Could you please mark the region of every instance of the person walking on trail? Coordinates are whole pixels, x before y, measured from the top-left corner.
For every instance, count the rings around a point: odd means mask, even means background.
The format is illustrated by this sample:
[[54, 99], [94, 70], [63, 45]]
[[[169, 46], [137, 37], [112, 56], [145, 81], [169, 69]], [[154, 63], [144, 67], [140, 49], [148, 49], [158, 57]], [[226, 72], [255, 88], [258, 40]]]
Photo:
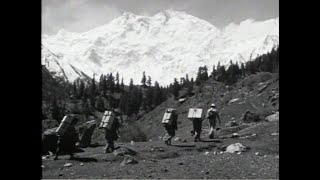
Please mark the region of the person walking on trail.
[[193, 130], [191, 131], [191, 135], [194, 136], [194, 142], [196, 142], [201, 141], [200, 136], [201, 136], [202, 128], [203, 115], [202, 110], [203, 112], [202, 108], [190, 108], [188, 114], [188, 119], [192, 121], [193, 126]]
[[113, 110], [114, 116], [112, 124], [111, 123], [110, 128], [104, 128], [105, 130], [105, 136], [106, 142], [105, 153], [109, 153], [113, 152], [115, 148], [114, 143], [118, 138], [119, 131], [120, 125], [120, 120], [122, 120], [120, 112], [117, 110]]
[[72, 116], [73, 119], [70, 125], [69, 126], [61, 136], [58, 132], [57, 135], [58, 138], [56, 152], [55, 151], [55, 156], [54, 160], [58, 160], [58, 156], [62, 153], [60, 152], [64, 152], [70, 155], [70, 159], [74, 159], [74, 153], [76, 149], [76, 144], [79, 140], [78, 134], [75, 128], [75, 126], [78, 121], [78, 117], [74, 116]]
[[170, 108], [168, 108], [163, 118], [162, 124], [163, 124], [166, 131], [166, 134], [164, 140], [166, 145], [171, 145], [171, 141], [174, 136], [175, 136], [175, 132], [178, 128], [177, 127], [177, 120], [178, 116], [175, 110]]
[[201, 140], [201, 138], [200, 138], [202, 130], [202, 123], [203, 119], [192, 119], [193, 126], [193, 130], [191, 131], [191, 135], [194, 136], [194, 142], [202, 141]]
[[217, 121], [218, 119], [219, 125], [220, 126], [221, 126], [221, 122], [219, 114], [214, 103], [212, 104], [211, 105], [210, 109], [208, 109], [206, 117], [208, 119], [209, 123], [210, 130], [209, 133], [209, 138], [212, 139], [214, 138], [214, 131], [216, 127]]

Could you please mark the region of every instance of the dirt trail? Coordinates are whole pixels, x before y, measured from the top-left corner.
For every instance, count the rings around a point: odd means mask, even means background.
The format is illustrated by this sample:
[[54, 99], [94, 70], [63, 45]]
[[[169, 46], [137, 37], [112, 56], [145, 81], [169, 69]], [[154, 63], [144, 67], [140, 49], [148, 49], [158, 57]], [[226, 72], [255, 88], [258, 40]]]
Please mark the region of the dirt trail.
[[[249, 133], [256, 133], [256, 137], [244, 138], [232, 138], [213, 141], [203, 137], [204, 142], [188, 142], [184, 143], [175, 141], [172, 146], [167, 146], [161, 141], [126, 143], [117, 143], [116, 145], [121, 148], [126, 147], [134, 150], [138, 154], [129, 156], [135, 159], [138, 163], [122, 165], [123, 156], [116, 156], [113, 154], [103, 154], [103, 146], [91, 148], [85, 148], [83, 152], [77, 154], [78, 159], [74, 160], [68, 160], [69, 156], [61, 156], [60, 160], [55, 161], [51, 158], [43, 160], [43, 178], [135, 178], [232, 178], [278, 178], [279, 174], [278, 167], [279, 162], [278, 143], [278, 136], [272, 136], [271, 132], [278, 132], [278, 122], [258, 123], [255, 128], [251, 128]], [[235, 142], [239, 142], [251, 148], [247, 151], [240, 154], [221, 153], [223, 148]], [[72, 167], [63, 167], [65, 163], [73, 163]], [[257, 151], [260, 155], [255, 155]]]

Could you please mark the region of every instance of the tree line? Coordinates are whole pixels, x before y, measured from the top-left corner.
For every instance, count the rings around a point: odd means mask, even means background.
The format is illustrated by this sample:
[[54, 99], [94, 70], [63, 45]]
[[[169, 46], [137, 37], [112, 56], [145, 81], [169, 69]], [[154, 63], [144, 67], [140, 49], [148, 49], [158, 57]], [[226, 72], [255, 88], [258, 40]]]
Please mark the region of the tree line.
[[[160, 86], [157, 81], [152, 82], [152, 78], [143, 72], [140, 84], [135, 86], [132, 78], [128, 86], [124, 84], [124, 79], [119, 77], [119, 72], [114, 75], [112, 73], [100, 75], [98, 82], [95, 76], [91, 79], [86, 81], [78, 79], [71, 83], [66, 82], [60, 79], [53, 80], [46, 76], [47, 80], [43, 80], [43, 94], [42, 98], [43, 102], [42, 107], [42, 119], [50, 117], [60, 121], [67, 112], [67, 105], [71, 97], [78, 100], [81, 107], [82, 111], [85, 116], [93, 115], [96, 110], [102, 112], [107, 109], [118, 108], [124, 114], [129, 116], [150, 111], [170, 97], [179, 98], [182, 88], [190, 95], [195, 85], [198, 86], [205, 82], [210, 78], [228, 85], [232, 85], [246, 76], [260, 72], [268, 72], [275, 73], [279, 72], [279, 47], [266, 54], [262, 55], [251, 61], [244, 63], [234, 63], [230, 60], [228, 67], [219, 63], [211, 69], [213, 70], [209, 75], [207, 66], [199, 67], [195, 80], [193, 78], [189, 79], [188, 74], [180, 79], [174, 78], [172, 83], [166, 86]], [[49, 84], [48, 79], [51, 79]]]

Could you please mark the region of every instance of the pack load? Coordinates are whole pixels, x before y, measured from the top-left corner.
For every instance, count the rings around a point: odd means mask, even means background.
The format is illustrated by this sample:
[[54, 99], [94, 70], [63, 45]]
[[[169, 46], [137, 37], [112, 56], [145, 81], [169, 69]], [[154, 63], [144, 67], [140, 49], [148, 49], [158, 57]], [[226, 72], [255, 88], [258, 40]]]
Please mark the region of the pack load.
[[177, 113], [176, 112], [176, 110], [172, 108], [170, 108], [166, 109], [166, 110], [161, 123], [164, 124], [168, 124], [172, 122], [173, 118], [173, 114]]
[[80, 137], [80, 141], [79, 146], [83, 148], [88, 147], [91, 143], [91, 138], [96, 127], [96, 121], [94, 120], [92, 120], [87, 122], [83, 124], [81, 124], [83, 125], [79, 127]]
[[191, 119], [201, 119], [202, 117], [202, 111], [204, 111], [200, 108], [190, 108], [188, 114], [188, 118]]
[[56, 130], [56, 133], [60, 135], [63, 135], [66, 131], [72, 122], [75, 117], [71, 115], [65, 115], [60, 124]]
[[102, 120], [100, 124], [99, 128], [102, 128], [111, 129], [111, 127], [114, 121], [114, 113], [111, 111], [105, 111], [104, 116], [103, 114]]

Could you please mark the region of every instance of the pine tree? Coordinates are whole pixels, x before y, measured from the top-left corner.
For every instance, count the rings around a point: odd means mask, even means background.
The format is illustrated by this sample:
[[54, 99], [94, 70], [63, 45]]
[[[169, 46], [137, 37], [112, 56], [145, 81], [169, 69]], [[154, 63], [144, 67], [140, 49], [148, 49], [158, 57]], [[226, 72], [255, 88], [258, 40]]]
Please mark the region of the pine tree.
[[133, 80], [131, 77], [129, 87], [129, 91], [132, 91], [133, 87], [134, 87]]
[[156, 106], [158, 106], [161, 102], [161, 90], [158, 82], [156, 81], [155, 80], [154, 86], [152, 98], [153, 98], [152, 100], [152, 104]]
[[75, 97], [78, 96], [77, 88], [76, 81], [74, 81], [73, 84], [73, 93], [72, 93]]
[[120, 86], [121, 92], [124, 92], [125, 88], [124, 87], [123, 77], [121, 80], [121, 85]]
[[151, 77], [149, 76], [148, 75], [148, 79], [146, 83], [147, 86], [151, 87], [152, 83]]
[[144, 70], [143, 75], [141, 82], [142, 86], [145, 87], [146, 85], [146, 77], [145, 72]]
[[120, 85], [119, 74], [117, 71], [115, 79], [116, 85], [115, 90], [117, 91], [115, 92], [120, 92]]
[[202, 75], [201, 80], [206, 81], [208, 80], [208, 70], [206, 65], [205, 67], [204, 65], [203, 70], [201, 73], [201, 77]]
[[178, 99], [179, 94], [180, 86], [176, 78], [174, 78], [174, 82], [172, 86], [172, 93], [176, 99], [177, 97]]
[[94, 107], [95, 103], [96, 91], [97, 90], [96, 85], [95, 78], [94, 76], [91, 82], [91, 84], [89, 90], [90, 91], [89, 96], [91, 106]]
[[80, 81], [79, 94], [79, 98], [83, 98], [85, 89], [85, 85], [83, 81]]

